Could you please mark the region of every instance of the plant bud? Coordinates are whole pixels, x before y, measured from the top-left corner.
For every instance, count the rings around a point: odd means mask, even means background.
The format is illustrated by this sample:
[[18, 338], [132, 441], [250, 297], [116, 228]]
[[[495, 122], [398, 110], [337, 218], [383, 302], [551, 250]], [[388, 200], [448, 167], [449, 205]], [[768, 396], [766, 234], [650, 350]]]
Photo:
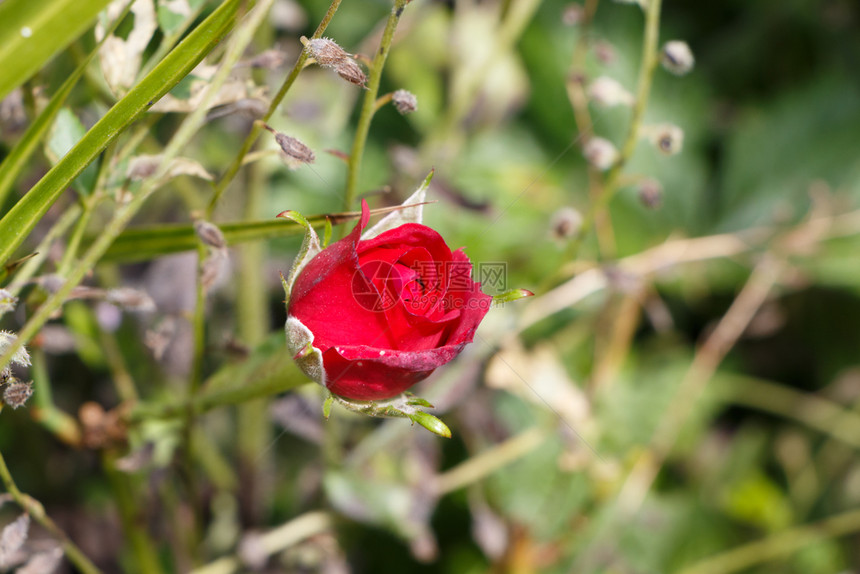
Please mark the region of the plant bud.
[[676, 40], [667, 42], [663, 47], [662, 52], [661, 62], [664, 68], [671, 73], [677, 75], [684, 75], [688, 73], [693, 69], [695, 61], [693, 54], [687, 43], [683, 41]]
[[614, 46], [609, 42], [604, 40], [602, 41], [598, 41], [594, 46], [594, 53], [597, 60], [602, 64], [609, 65], [615, 62], [617, 58], [616, 52]]
[[598, 105], [606, 107], [612, 107], [620, 105], [631, 106], [634, 101], [633, 95], [629, 92], [616, 80], [607, 76], [600, 76], [589, 85], [587, 92], [589, 99]]
[[682, 150], [684, 137], [684, 133], [681, 128], [673, 124], [660, 124], [646, 129], [648, 136], [652, 143], [664, 154], [669, 156], [677, 154]]
[[194, 230], [199, 239], [207, 246], [217, 249], [224, 249], [226, 246], [226, 241], [220, 229], [216, 225], [204, 220], [197, 220], [194, 224]]
[[345, 51], [335, 42], [326, 38], [308, 40], [303, 37], [302, 41], [312, 58], [321, 66], [334, 69], [340, 77], [351, 83], [365, 87], [367, 78], [359, 65], [353, 60], [352, 55]]
[[367, 78], [359, 65], [353, 59], [346, 59], [335, 67], [335, 70], [340, 77], [351, 83], [362, 87], [366, 87]]
[[30, 397], [33, 391], [31, 383], [23, 383], [11, 378], [2, 388], [2, 402], [7, 405], [15, 409], [23, 406]]
[[406, 90], [401, 89], [396, 91], [392, 95], [392, 101], [399, 113], [403, 115], [417, 111], [417, 99], [415, 95]]
[[326, 38], [312, 39], [305, 42], [303, 37], [303, 42], [311, 57], [321, 66], [334, 68], [345, 60], [350, 58], [350, 54], [343, 50], [337, 43], [330, 39]]
[[595, 168], [601, 171], [609, 169], [618, 159], [618, 152], [612, 143], [603, 138], [597, 137], [593, 137], [584, 145], [583, 154], [587, 161]]
[[579, 231], [581, 227], [583, 219], [581, 214], [575, 209], [571, 207], [562, 207], [553, 214], [551, 221], [551, 232], [553, 237], [558, 240], [566, 240], [576, 235]]
[[659, 181], [649, 178], [642, 181], [638, 187], [638, 193], [641, 203], [646, 207], [650, 209], [656, 209], [661, 206], [663, 198], [663, 188]]
[[300, 163], [313, 163], [315, 160], [315, 156], [312, 150], [296, 138], [280, 133], [276, 133], [275, 138], [285, 155], [290, 158], [296, 160]]
[[575, 26], [582, 22], [584, 15], [584, 9], [582, 5], [577, 3], [570, 3], [563, 8], [562, 15], [562, 23], [567, 26]]

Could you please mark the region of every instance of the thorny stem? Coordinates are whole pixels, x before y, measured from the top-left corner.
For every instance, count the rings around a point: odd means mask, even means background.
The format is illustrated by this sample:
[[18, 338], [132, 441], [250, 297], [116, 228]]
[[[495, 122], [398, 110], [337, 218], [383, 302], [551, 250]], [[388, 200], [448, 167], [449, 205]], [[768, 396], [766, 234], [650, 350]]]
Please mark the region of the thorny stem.
[[344, 210], [349, 211], [354, 203], [359, 179], [360, 166], [371, 121], [376, 109], [376, 102], [383, 69], [391, 46], [395, 30], [403, 11], [410, 0], [395, 0], [394, 5], [385, 26], [380, 44], [369, 70], [367, 89], [358, 121], [355, 135], [349, 159], [346, 188], [344, 202]]
[[[213, 196], [206, 210], [206, 218], [210, 219], [219, 200], [243, 164], [245, 156], [249, 153], [261, 130], [259, 122], [254, 122], [248, 135], [233, 161], [216, 184]], [[266, 123], [274, 113], [302, 70], [310, 54], [307, 50], [303, 49], [290, 73], [272, 100], [267, 111], [259, 121]], [[321, 37], [337, 10], [342, 0], [332, 0], [327, 12], [317, 28], [311, 38], [316, 39]]]
[[584, 238], [591, 229], [598, 214], [602, 212], [618, 191], [619, 178], [625, 165], [632, 155], [639, 140], [642, 122], [647, 105], [654, 73], [659, 61], [659, 52], [658, 47], [661, 0], [650, 0], [647, 5], [645, 30], [635, 102], [633, 108], [629, 131], [618, 158], [607, 174], [600, 193], [591, 204], [576, 238], [571, 244], [571, 260], [575, 257]]
[[55, 523], [46, 513], [43, 506], [35, 499], [20, 491], [13, 479], [3, 457], [0, 452], [0, 479], [8, 492], [19, 506], [24, 510], [35, 520], [53, 535], [60, 540], [62, 546], [66, 556], [74, 565], [77, 569], [85, 574], [97, 574], [101, 572]]

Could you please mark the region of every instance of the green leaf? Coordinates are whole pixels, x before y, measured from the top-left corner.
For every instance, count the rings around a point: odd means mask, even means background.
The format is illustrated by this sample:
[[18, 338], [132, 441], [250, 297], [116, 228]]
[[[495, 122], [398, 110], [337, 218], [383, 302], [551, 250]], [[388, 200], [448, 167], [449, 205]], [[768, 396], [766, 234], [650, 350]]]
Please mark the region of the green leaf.
[[[7, 196], [26, 163], [51, 125], [72, 89], [83, 74], [90, 62], [94, 58], [104, 41], [103, 38], [60, 87], [7, 156], [0, 165], [0, 205], [4, 204]], [[105, 38], [113, 32], [128, 11], [128, 6], [125, 11], [114, 21], [108, 29]]]
[[[102, 261], [115, 263], [120, 262], [124, 263], [147, 260], [172, 253], [197, 249], [198, 243], [192, 224], [170, 224], [127, 230], [120, 235], [104, 255]], [[281, 220], [260, 221], [220, 224], [219, 225], [228, 245], [257, 240], [304, 234], [304, 228], [294, 222]]]
[[0, 3], [0, 84], [0, 100], [28, 79], [50, 59], [84, 32], [91, 24], [99, 12], [108, 4], [110, 0], [6, 0]]
[[[70, 152], [41, 179], [0, 221], [0, 262], [7, 261], [40, 219], [66, 188], [95, 158], [112, 140], [194, 68], [231, 29], [241, 0], [227, 0], [195, 29], [160, 63], [105, 114], [87, 133]], [[0, 22], [4, 22], [2, 15], [9, 2], [0, 4]], [[20, 4], [20, 0], [9, 0], [15, 5]], [[0, 65], [2, 65], [2, 52], [0, 52]]]
[[[86, 131], [82, 123], [74, 113], [66, 107], [58, 113], [47, 144], [47, 155], [55, 163], [65, 156], [84, 135]], [[94, 188], [98, 172], [97, 165], [93, 163], [86, 167], [83, 171], [74, 181], [74, 187], [83, 195], [88, 195]]]

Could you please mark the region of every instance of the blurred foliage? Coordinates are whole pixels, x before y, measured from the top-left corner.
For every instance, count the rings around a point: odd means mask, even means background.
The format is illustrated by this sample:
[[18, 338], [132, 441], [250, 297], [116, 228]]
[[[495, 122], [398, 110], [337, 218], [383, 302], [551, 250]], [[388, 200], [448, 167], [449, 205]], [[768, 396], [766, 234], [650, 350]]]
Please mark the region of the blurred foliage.
[[[617, 194], [607, 208], [611, 246], [589, 233], [578, 251], [553, 233], [554, 214], [567, 206], [586, 216], [594, 200], [588, 184], [605, 176], [588, 167], [568, 93], [574, 70], [588, 81], [605, 74], [635, 92], [642, 53], [643, 11], [638, 5], [602, 0], [589, 27], [567, 22], [576, 3], [522, 0], [477, 2], [414, 0], [405, 11], [382, 77], [381, 93], [405, 88], [417, 95], [418, 111], [405, 117], [386, 105], [375, 115], [363, 157], [359, 193], [377, 207], [399, 204], [435, 166], [426, 222], [478, 264], [505, 262], [505, 285], [485, 284], [489, 292], [523, 286], [539, 296], [491, 311], [473, 344], [458, 360], [418, 386], [455, 433], [445, 442], [402, 420], [376, 421], [339, 410], [324, 422], [321, 390], [307, 385], [254, 405], [220, 407], [199, 416], [188, 435], [179, 420], [153, 414], [180, 409], [196, 367], [204, 391], [230, 392], [266, 379], [290, 388], [305, 382], [281, 357], [284, 314], [278, 270], [286, 271], [300, 244], [293, 230], [262, 222], [287, 209], [313, 214], [342, 212], [346, 167], [332, 150], [349, 153], [364, 91], [317, 66], [305, 68], [268, 124], [313, 148], [317, 162], [288, 170], [266, 132], [211, 216], [233, 244], [208, 286], [203, 342], [194, 336], [198, 249], [191, 231], [254, 122], [247, 112], [264, 87], [271, 98], [329, 5], [325, 2], [278, 0], [244, 56], [247, 60], [273, 47], [284, 51], [284, 63], [266, 68], [236, 67], [201, 131], [180, 152], [191, 160], [147, 200], [115, 247], [140, 261], [121, 265], [109, 255], [88, 272], [87, 285], [105, 292], [67, 302], [31, 343], [37, 391], [25, 408], [0, 412], [0, 449], [18, 486], [43, 504], [60, 528], [105, 572], [187, 572], [204, 564], [264, 572], [501, 572], [829, 574], [859, 570], [860, 446], [860, 215], [860, 7], [849, 0], [664, 2], [659, 38], [688, 41], [696, 60], [693, 72], [681, 78], [656, 69], [643, 123], [675, 123], [685, 132], [681, 154], [667, 157], [643, 137], [624, 167]], [[77, 243], [89, 247], [146, 179], [134, 180], [131, 157], [162, 154], [192, 106], [183, 111], [146, 113], [78, 176], [17, 253], [27, 256], [62, 215], [80, 206], [88, 219], [41, 247], [46, 263], [21, 289], [18, 310], [2, 316], [2, 328], [16, 332], [51, 294], [50, 276], [64, 276], [81, 261]], [[105, 63], [94, 57], [1, 210], [5, 214], [122, 95], [104, 80]], [[0, 160], [6, 156], [68, 75], [97, 45], [88, 31], [23, 83], [0, 108]], [[343, 2], [325, 34], [353, 54], [374, 55], [390, 1]], [[697, 367], [727, 313], [771, 259], [781, 262], [772, 285], [710, 371]], [[145, 72], [165, 39], [183, 37], [219, 3], [158, 1], [156, 32], [139, 42]], [[621, 148], [631, 123], [631, 108], [589, 105], [594, 132]], [[709, 238], [719, 258], [688, 251], [658, 252], [687, 238]], [[661, 182], [660, 209], [643, 206], [636, 183], [646, 176]], [[133, 286], [153, 303], [147, 309], [109, 299], [120, 286]], [[304, 515], [304, 537], [276, 528]], [[562, 308], [531, 321], [529, 313], [558, 299]], [[577, 299], [558, 291], [575, 280], [589, 292]], [[170, 93], [181, 100], [193, 97], [188, 79]], [[572, 53], [584, 44], [584, 69], [572, 70]], [[0, 504], [0, 525], [15, 519], [11, 504]], [[136, 21], [129, 15], [117, 33], [128, 40]], [[58, 430], [64, 423], [82, 432], [78, 443]], [[260, 532], [277, 549], [261, 554]], [[225, 53], [223, 44], [204, 63], [214, 65]], [[213, 72], [197, 68], [194, 76], [207, 83]], [[172, 245], [168, 231], [182, 234], [182, 246]], [[152, 410], [122, 419], [140, 404]], [[3, 287], [17, 286], [13, 269]]]

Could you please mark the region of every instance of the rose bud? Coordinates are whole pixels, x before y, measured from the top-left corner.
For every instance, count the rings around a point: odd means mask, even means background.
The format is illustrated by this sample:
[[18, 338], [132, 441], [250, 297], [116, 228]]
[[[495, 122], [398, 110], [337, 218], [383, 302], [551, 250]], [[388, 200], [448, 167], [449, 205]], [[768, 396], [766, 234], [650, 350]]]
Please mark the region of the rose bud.
[[359, 401], [378, 401], [395, 397], [456, 357], [473, 338], [475, 331], [492, 304], [493, 298], [481, 292], [479, 284], [471, 279], [472, 265], [462, 250], [452, 251], [436, 231], [420, 223], [422, 194], [429, 183], [429, 176], [420, 190], [407, 201], [405, 209], [391, 214], [361, 236], [369, 220], [369, 208], [363, 200], [361, 219], [349, 236], [321, 250], [317, 237], [304, 218], [291, 211], [281, 215], [306, 226], [307, 236], [293, 270], [284, 285], [288, 295], [286, 332], [289, 349], [304, 372], [336, 396]]

